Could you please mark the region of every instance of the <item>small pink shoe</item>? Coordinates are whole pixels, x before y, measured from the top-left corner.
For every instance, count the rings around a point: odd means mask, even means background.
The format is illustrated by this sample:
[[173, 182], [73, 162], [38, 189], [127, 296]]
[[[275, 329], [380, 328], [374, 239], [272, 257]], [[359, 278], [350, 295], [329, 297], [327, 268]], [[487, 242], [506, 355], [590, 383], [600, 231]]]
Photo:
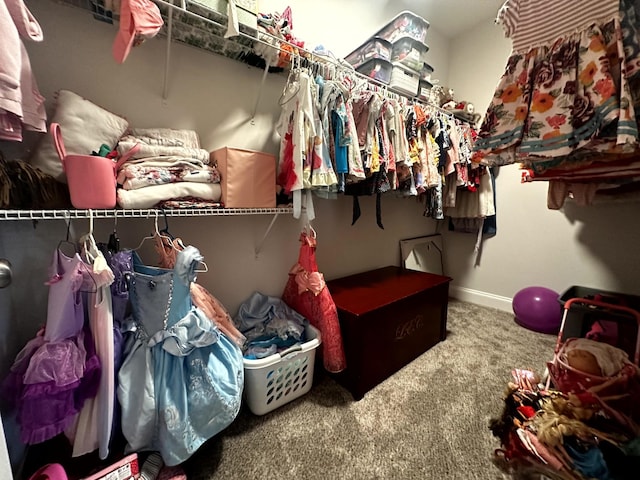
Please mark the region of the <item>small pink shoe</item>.
[[69, 480], [64, 469], [61, 464], [47, 464], [34, 473], [28, 480]]
[[178, 466], [168, 467], [170, 466], [164, 466], [161, 470], [156, 480], [187, 480], [187, 476], [182, 468]]

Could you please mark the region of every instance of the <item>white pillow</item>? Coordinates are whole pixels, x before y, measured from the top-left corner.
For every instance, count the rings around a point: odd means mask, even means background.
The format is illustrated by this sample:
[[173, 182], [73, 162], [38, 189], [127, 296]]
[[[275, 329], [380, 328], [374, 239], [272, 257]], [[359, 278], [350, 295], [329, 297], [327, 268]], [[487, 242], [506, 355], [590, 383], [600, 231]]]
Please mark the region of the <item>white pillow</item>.
[[[65, 149], [67, 154], [81, 154], [90, 155], [92, 151], [98, 151], [102, 144], [106, 144], [113, 149], [121, 137], [128, 129], [128, 121], [96, 105], [90, 101], [68, 90], [60, 90], [58, 93], [55, 112], [51, 121], [60, 124]], [[63, 183], [67, 182], [62, 165], [54, 146], [51, 135], [49, 131], [41, 140], [30, 158], [29, 163]]]

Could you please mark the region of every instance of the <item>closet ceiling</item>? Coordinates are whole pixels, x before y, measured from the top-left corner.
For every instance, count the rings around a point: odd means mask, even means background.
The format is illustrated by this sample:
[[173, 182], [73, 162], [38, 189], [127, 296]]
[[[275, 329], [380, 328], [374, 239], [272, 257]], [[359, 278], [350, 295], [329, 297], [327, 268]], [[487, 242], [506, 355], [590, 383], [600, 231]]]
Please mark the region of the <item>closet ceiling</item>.
[[388, 5], [398, 10], [410, 10], [428, 20], [433, 28], [446, 37], [453, 38], [458, 36], [481, 23], [495, 19], [498, 10], [505, 0], [400, 0], [388, 0]]

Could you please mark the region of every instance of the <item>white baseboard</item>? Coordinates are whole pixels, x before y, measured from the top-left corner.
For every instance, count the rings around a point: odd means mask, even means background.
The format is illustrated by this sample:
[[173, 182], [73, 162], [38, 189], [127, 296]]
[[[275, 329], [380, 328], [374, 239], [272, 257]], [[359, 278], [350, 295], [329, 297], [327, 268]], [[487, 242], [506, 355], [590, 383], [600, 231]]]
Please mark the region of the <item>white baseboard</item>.
[[512, 298], [497, 295], [489, 293], [462, 287], [451, 286], [449, 290], [449, 296], [459, 300], [484, 306], [498, 309], [503, 311], [512, 312]]

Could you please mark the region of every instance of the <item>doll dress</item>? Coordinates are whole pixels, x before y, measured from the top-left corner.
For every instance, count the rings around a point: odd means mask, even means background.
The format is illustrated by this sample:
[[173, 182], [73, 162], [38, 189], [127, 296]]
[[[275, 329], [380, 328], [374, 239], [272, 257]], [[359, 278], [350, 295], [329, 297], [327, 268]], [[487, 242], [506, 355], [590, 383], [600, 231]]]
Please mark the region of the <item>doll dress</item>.
[[562, 165], [587, 163], [606, 153], [623, 153], [633, 151], [638, 142], [638, 127], [629, 80], [630, 70], [627, 65], [631, 60], [623, 41], [630, 42], [632, 35], [622, 35], [620, 0], [555, 0], [551, 2], [539, 2], [531, 0], [508, 0], [501, 9], [497, 19], [504, 27], [506, 36], [512, 39], [513, 49], [482, 123], [474, 149], [473, 161], [491, 166], [523, 162], [525, 166], [539, 172]]
[[244, 381], [243, 359], [240, 349], [221, 333], [203, 312], [192, 304], [189, 287], [196, 275], [196, 267], [203, 258], [195, 247], [188, 246], [177, 254], [175, 267], [170, 270], [143, 265], [134, 251], [133, 271], [128, 280], [132, 312], [123, 329], [126, 333], [123, 363], [119, 371], [117, 392], [120, 405], [122, 430], [127, 442], [129, 451], [151, 450], [160, 452], [165, 464], [171, 466], [179, 464], [191, 456], [204, 442], [228, 426], [235, 418], [239, 410]]

